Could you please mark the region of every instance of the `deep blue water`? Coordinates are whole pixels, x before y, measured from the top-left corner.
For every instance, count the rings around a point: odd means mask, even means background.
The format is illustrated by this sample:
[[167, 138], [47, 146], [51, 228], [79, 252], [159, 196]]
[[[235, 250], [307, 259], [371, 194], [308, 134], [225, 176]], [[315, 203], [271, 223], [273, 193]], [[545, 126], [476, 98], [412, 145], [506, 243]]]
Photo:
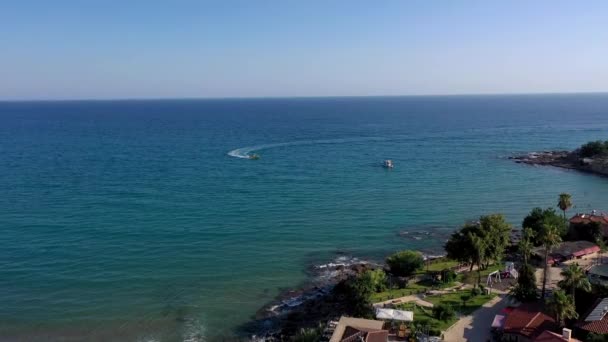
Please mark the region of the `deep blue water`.
[[[608, 139], [608, 94], [565, 95], [214, 100], [24, 102], [0, 102], [0, 332], [0, 337], [17, 339], [36, 338], [53, 340], [66, 335], [76, 339], [191, 340], [230, 334], [283, 288], [296, 286], [306, 278], [305, 268], [312, 263], [329, 261], [339, 252], [376, 259], [398, 249], [438, 247], [443, 241], [400, 238], [399, 231], [435, 228], [453, 229], [465, 221], [490, 212], [502, 212], [516, 225], [533, 206], [554, 206], [559, 192], [572, 193], [577, 210], [608, 209], [608, 179], [569, 171], [520, 165], [505, 159], [514, 153], [552, 149], [571, 149], [591, 139]], [[228, 156], [234, 150], [261, 154], [257, 161]], [[389, 171], [378, 166], [382, 159], [393, 159], [397, 168]]]

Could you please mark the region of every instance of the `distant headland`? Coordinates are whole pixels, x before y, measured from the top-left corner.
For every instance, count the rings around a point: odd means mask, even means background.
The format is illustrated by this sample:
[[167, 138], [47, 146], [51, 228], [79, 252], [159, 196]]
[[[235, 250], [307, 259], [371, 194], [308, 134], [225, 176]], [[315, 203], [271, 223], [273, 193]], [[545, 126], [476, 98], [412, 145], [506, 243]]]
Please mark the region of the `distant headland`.
[[608, 176], [608, 140], [604, 141], [599, 140], [587, 143], [572, 151], [554, 151], [532, 152], [525, 155], [514, 156], [509, 158], [518, 163], [522, 163], [530, 165], [541, 165], [572, 169], [584, 172], [591, 173], [603, 176]]

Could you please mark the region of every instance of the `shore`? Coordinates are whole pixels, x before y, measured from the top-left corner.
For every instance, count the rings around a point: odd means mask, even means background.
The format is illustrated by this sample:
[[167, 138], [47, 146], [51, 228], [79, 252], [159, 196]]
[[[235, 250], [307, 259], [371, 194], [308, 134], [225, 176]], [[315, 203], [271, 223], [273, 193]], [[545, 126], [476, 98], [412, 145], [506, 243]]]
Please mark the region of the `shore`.
[[518, 163], [530, 165], [550, 166], [574, 170], [598, 175], [608, 177], [608, 158], [584, 158], [580, 156], [578, 150], [573, 151], [554, 151], [532, 152], [522, 155], [514, 156], [508, 158]]

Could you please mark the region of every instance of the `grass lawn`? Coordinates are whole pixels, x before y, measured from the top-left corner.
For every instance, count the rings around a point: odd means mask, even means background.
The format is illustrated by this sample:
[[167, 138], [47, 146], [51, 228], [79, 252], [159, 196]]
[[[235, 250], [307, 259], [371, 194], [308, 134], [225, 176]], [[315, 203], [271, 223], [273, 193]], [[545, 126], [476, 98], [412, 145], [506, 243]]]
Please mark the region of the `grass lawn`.
[[[467, 289], [451, 293], [429, 296], [426, 297], [425, 300], [432, 303], [436, 305], [440, 303], [446, 303], [452, 306], [455, 310], [459, 311], [462, 315], [467, 315], [471, 313], [496, 296], [496, 294], [471, 296], [471, 289]], [[463, 307], [462, 302], [461, 296], [466, 295], [470, 296], [470, 299], [466, 302], [466, 306]]]
[[[496, 296], [493, 294], [489, 295], [479, 295], [471, 298], [467, 301], [466, 306], [462, 307], [461, 295], [470, 295], [471, 291], [469, 290], [463, 290], [452, 293], [440, 295], [427, 296], [425, 300], [434, 304], [435, 305], [442, 303], [451, 305], [456, 311], [462, 315], [468, 315]], [[451, 326], [458, 320], [458, 316], [446, 321], [442, 321], [435, 319], [432, 315], [432, 309], [422, 307], [414, 303], [405, 303], [397, 306], [400, 310], [414, 311], [414, 323], [425, 325], [434, 329], [444, 331]]]
[[418, 272], [422, 274], [426, 272], [427, 271], [441, 271], [445, 269], [457, 266], [460, 264], [458, 261], [447, 259], [441, 259], [437, 261], [433, 261], [428, 264], [428, 269], [426, 264], [425, 263], [424, 269]]
[[[454, 283], [436, 284], [435, 286], [429, 281], [423, 280], [415, 282], [409, 282], [405, 288], [401, 289], [391, 289], [378, 293], [372, 294], [371, 298], [371, 302], [375, 303], [392, 299], [425, 292], [426, 290], [446, 288], [456, 285]], [[459, 280], [459, 277], [456, 279]]]

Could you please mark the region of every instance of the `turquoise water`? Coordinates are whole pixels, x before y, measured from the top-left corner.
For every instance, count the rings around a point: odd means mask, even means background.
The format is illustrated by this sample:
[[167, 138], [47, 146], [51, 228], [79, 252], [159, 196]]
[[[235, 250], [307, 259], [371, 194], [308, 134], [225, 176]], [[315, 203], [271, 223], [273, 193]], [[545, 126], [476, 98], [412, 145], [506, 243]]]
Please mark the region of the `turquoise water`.
[[[560, 191], [572, 193], [577, 210], [608, 209], [608, 179], [565, 170], [518, 165], [505, 158], [515, 153], [551, 149], [571, 149], [591, 139], [608, 138], [608, 95], [532, 95], [528, 96], [498, 96], [157, 101], [0, 102], [0, 303], [0, 337], [17, 340], [26, 338], [48, 340], [69, 336], [77, 340], [208, 340], [222, 336], [232, 340], [236, 329], [283, 289], [305, 282], [308, 265], [330, 261], [339, 253], [379, 259], [395, 249], [440, 247], [442, 241], [405, 239], [398, 232], [453, 227], [487, 212], [502, 212], [516, 225], [533, 206], [553, 206]], [[253, 151], [262, 157], [256, 161], [230, 156]], [[396, 168], [388, 171], [378, 166], [383, 159], [394, 159]]]

